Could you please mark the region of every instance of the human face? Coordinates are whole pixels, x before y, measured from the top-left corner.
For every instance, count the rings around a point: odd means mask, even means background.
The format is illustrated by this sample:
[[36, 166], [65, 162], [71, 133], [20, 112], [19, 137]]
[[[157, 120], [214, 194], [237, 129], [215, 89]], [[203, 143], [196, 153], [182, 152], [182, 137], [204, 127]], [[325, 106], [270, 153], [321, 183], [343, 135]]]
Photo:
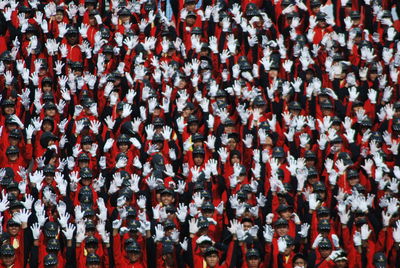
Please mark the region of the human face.
[[189, 11], [193, 11], [194, 13], [195, 9], [195, 5], [196, 7], [195, 2], [191, 2], [185, 5], [185, 6], [188, 12]]
[[276, 226], [275, 229], [278, 235], [279, 236], [281, 237], [287, 234], [288, 234], [289, 229], [287, 225], [278, 225], [280, 226]]
[[276, 78], [278, 75], [278, 70], [272, 69], [268, 72], [268, 73], [271, 78]]
[[186, 23], [189, 27], [194, 25], [194, 24], [196, 20], [196, 18], [192, 16], [186, 18]]
[[46, 83], [46, 85], [45, 83], [42, 87], [43, 92], [51, 92], [52, 90], [52, 89], [51, 85]]
[[326, 21], [324, 20], [319, 20], [318, 22], [318, 26], [321, 28], [325, 28], [327, 25]]
[[78, 40], [78, 36], [76, 34], [72, 34], [71, 36], [71, 34], [67, 36], [67, 40], [70, 45], [74, 45], [76, 44]]
[[138, 261], [141, 255], [141, 253], [139, 252], [128, 252], [127, 255], [128, 258], [131, 263], [134, 263]]
[[42, 129], [45, 131], [51, 131], [53, 127], [52, 128], [52, 124], [46, 121], [42, 124]]
[[79, 161], [78, 164], [80, 168], [89, 167], [89, 162], [87, 161]]
[[165, 194], [161, 195], [161, 201], [165, 206], [168, 205], [172, 204], [174, 201], [174, 199], [172, 195], [168, 194]]
[[19, 142], [19, 139], [11, 138], [9, 138], [9, 141], [10, 145], [16, 146]]
[[10, 115], [15, 113], [15, 109], [14, 106], [6, 106], [4, 109], [5, 114]]
[[121, 152], [125, 153], [127, 152], [129, 147], [128, 144], [122, 143], [123, 144], [119, 144], [118, 147], [120, 151]]
[[81, 179], [81, 181], [82, 185], [87, 186], [89, 186], [90, 185], [92, 180], [89, 178], [85, 178]]
[[316, 13], [320, 12], [320, 6], [315, 6], [317, 7], [313, 7], [312, 10], [313, 14], [318, 14]]
[[346, 260], [340, 260], [335, 262], [337, 268], [343, 268], [348, 267], [348, 264]]
[[236, 163], [240, 164], [240, 158], [236, 155], [234, 155], [233, 157], [232, 155], [231, 162], [232, 165]]
[[55, 13], [57, 14], [56, 15], [55, 18], [57, 22], [62, 22], [64, 16], [63, 12], [59, 11]]
[[212, 253], [214, 254], [211, 254], [205, 258], [205, 260], [208, 266], [213, 267], [217, 266], [219, 262], [219, 258], [217, 254], [216, 253]]
[[204, 162], [204, 156], [200, 155], [201, 154], [197, 154], [193, 156], [193, 159], [196, 166], [201, 166]]
[[297, 258], [299, 259], [295, 259], [297, 260], [293, 263], [295, 267], [299, 267], [306, 268], [307, 266], [307, 265], [304, 259], [300, 258]]
[[230, 150], [234, 150], [236, 147], [237, 143], [235, 139], [232, 138], [228, 140], [228, 146]]
[[246, 231], [250, 229], [250, 228], [254, 225], [250, 222], [247, 221], [243, 223], [243, 229]]
[[47, 184], [51, 184], [53, 182], [54, 176], [52, 175], [46, 175], [45, 178], [45, 180]]
[[315, 165], [315, 160], [313, 159], [306, 159], [306, 165], [307, 167], [311, 167]]
[[85, 266], [88, 268], [97, 268], [102, 267], [98, 264], [90, 264]]
[[7, 228], [8, 232], [10, 235], [11, 236], [15, 236], [19, 233], [20, 229], [20, 226], [8, 226]]
[[252, 257], [247, 259], [248, 267], [251, 268], [255, 268], [259, 267], [260, 261], [260, 259], [256, 257]]
[[189, 132], [192, 133], [196, 133], [198, 131], [198, 127], [199, 128], [197, 123], [193, 123], [189, 125]]
[[288, 220], [290, 220], [292, 213], [293, 212], [289, 209], [288, 209], [286, 210], [285, 210], [281, 212], [280, 211], [280, 216], [285, 219]]
[[91, 26], [95, 26], [97, 23], [97, 22], [94, 16], [90, 16], [89, 19], [89, 23]]
[[378, 75], [375, 71], [374, 73], [369, 73], [369, 77], [371, 81], [375, 81], [377, 79]]
[[188, 108], [185, 108], [182, 113], [182, 116], [185, 118], [189, 117], [189, 116], [192, 112], [192, 110]]
[[82, 144], [82, 150], [85, 152], [89, 152], [92, 146], [92, 144], [90, 143], [84, 143], [86, 144]]
[[11, 266], [13, 263], [14, 265], [15, 255], [12, 256], [2, 256], [1, 259], [3, 263], [4, 266], [7, 267]]
[[18, 154], [8, 154], [7, 156], [9, 161], [11, 162], [15, 162], [18, 158]]
[[130, 21], [130, 16], [124, 15], [123, 15], [119, 17], [121, 21], [122, 24], [129, 23]]
[[360, 182], [359, 178], [357, 177], [352, 177], [348, 179], [348, 181], [350, 185], [350, 186], [354, 186]]
[[320, 248], [319, 251], [321, 255], [321, 256], [323, 259], [327, 258], [330, 254], [332, 250], [333, 249]]
[[56, 115], [56, 109], [46, 109], [44, 110], [45, 116], [49, 116], [52, 117]]

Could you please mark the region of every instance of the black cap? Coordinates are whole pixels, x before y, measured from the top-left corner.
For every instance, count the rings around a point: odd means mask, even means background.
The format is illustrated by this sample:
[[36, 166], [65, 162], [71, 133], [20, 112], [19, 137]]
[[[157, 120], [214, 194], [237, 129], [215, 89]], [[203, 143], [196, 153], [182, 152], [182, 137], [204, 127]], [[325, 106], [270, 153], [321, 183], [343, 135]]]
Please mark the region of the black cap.
[[138, 231], [138, 230], [140, 227], [140, 222], [136, 220], [130, 220], [129, 222], [128, 220], [127, 227], [130, 231]]
[[14, 226], [21, 226], [21, 224], [16, 221], [12, 218], [10, 219], [9, 219], [7, 223], [7, 227]]
[[209, 247], [204, 251], [204, 255], [205, 257], [209, 256], [213, 254], [217, 254], [218, 256], [218, 251], [215, 247], [211, 246]]
[[96, 230], [96, 226], [94, 222], [91, 220], [87, 220], [85, 223], [85, 229], [86, 231], [91, 230]]
[[[133, 242], [125, 244], [125, 251], [131, 253], [140, 253], [141, 251], [140, 245], [135, 241], [133, 241]], [[127, 239], [126, 241], [128, 241]]]
[[318, 0], [311, 0], [310, 3], [311, 8], [318, 7], [322, 6], [321, 5], [321, 2]]
[[318, 12], [316, 15], [317, 21], [319, 21], [326, 20], [327, 14], [323, 12]]
[[55, 166], [51, 164], [48, 164], [44, 167], [43, 172], [46, 175], [54, 175], [55, 173], [56, 168]]
[[70, 26], [67, 31], [66, 35], [74, 35], [79, 33], [78, 29], [74, 26]]
[[205, 155], [205, 151], [203, 147], [199, 146], [198, 146], [194, 148], [192, 154], [193, 155], [203, 155], [203, 156]]
[[128, 144], [130, 143], [129, 138], [129, 136], [125, 134], [121, 134], [118, 138], [117, 140], [117, 144]]
[[314, 193], [316, 191], [325, 191], [326, 189], [326, 188], [325, 184], [319, 181], [313, 184], [313, 189]]
[[88, 253], [88, 255], [86, 257], [86, 265], [90, 265], [101, 264], [101, 261], [99, 256], [95, 253]]
[[145, 11], [150, 11], [155, 9], [156, 8], [156, 4], [154, 0], [148, 0], [144, 5], [144, 6]]
[[322, 109], [332, 109], [334, 108], [332, 102], [326, 99], [322, 101], [321, 104], [320, 103]]
[[382, 13], [382, 18], [392, 18], [391, 11], [389, 10], [383, 10]]
[[163, 188], [160, 193], [162, 195], [174, 195], [174, 191], [172, 189], [168, 188]]
[[277, 214], [278, 213], [291, 209], [293, 209], [293, 207], [287, 204], [283, 203], [281, 203], [276, 210]]
[[383, 142], [383, 138], [380, 132], [378, 131], [374, 131], [376, 132], [372, 132], [370, 137], [370, 141], [374, 140], [375, 141], [381, 143]]
[[199, 27], [193, 27], [191, 31], [191, 35], [192, 34], [202, 35], [203, 32], [201, 28]]
[[92, 178], [93, 175], [91, 170], [87, 167], [85, 167], [81, 169], [79, 173], [81, 178], [84, 179]]
[[166, 206], [165, 207], [166, 213], [173, 214], [177, 211], [175, 206], [171, 204], [170, 204]]
[[320, 206], [317, 210], [317, 215], [319, 216], [330, 215], [330, 212], [328, 208], [323, 206]]
[[320, 221], [319, 220], [318, 226], [318, 230], [321, 231], [330, 231], [331, 227], [329, 221], [325, 219]]
[[[12, 180], [8, 182], [6, 186], [7, 191], [9, 191], [13, 189], [18, 189], [18, 183], [16, 181]], [[9, 195], [8, 200], [11, 201], [17, 201], [15, 200], [10, 200], [11, 195], [10, 197]], [[21, 206], [23, 207], [22, 203]], [[13, 195], [12, 195], [12, 196], [16, 197]], [[11, 205], [10, 208], [12, 208]], [[17, 202], [19, 202], [18, 200]]]
[[128, 218], [129, 216], [134, 217], [137, 215], [137, 212], [135, 208], [131, 206], [128, 206], [126, 209], [127, 214]]
[[257, 106], [263, 106], [267, 104], [266, 102], [261, 95], [257, 95], [259, 96], [256, 96], [253, 102], [254, 105]]
[[10, 106], [14, 107], [15, 105], [15, 101], [8, 99], [6, 99], [2, 101], [2, 106], [5, 107]]
[[90, 158], [88, 154], [84, 153], [81, 153], [78, 155], [78, 159], [77, 157], [78, 162], [89, 162], [90, 160]]
[[260, 258], [260, 254], [258, 250], [256, 249], [252, 248], [248, 250], [246, 254], [246, 258], [248, 259], [252, 258], [256, 258], [258, 259]]
[[289, 235], [285, 235], [281, 237], [284, 238], [286, 242], [287, 246], [291, 246], [294, 245], [294, 241], [293, 237], [292, 237]]
[[319, 248], [322, 249], [331, 249], [332, 247], [332, 245], [329, 239], [324, 237], [323, 239], [322, 237], [322, 239], [318, 245]]
[[44, 228], [44, 233], [46, 237], [51, 238], [55, 238], [57, 236], [58, 232], [58, 223], [49, 221], [45, 223]]
[[275, 147], [273, 150], [272, 156], [276, 158], [280, 158], [285, 157], [285, 153], [282, 147]]
[[165, 229], [171, 229], [176, 228], [176, 226], [174, 222], [172, 220], [168, 219], [163, 223], [165, 224], [163, 224]]
[[198, 218], [198, 222], [197, 226], [201, 229], [202, 228], [208, 228], [209, 226], [209, 224], [208, 219], [202, 216]]
[[9, 136], [10, 138], [19, 139], [17, 140], [21, 139], [21, 134], [19, 129], [14, 129], [10, 131]]
[[131, 14], [131, 13], [127, 8], [123, 8], [119, 10], [118, 13], [119, 16], [130, 16]]
[[48, 144], [51, 140], [58, 140], [58, 137], [52, 133], [50, 132], [45, 132], [41, 135], [40, 139], [40, 143], [43, 148], [47, 148]]
[[98, 245], [98, 239], [96, 237], [92, 236], [89, 236], [85, 238], [85, 243], [86, 245], [93, 244]]
[[0, 252], [1, 256], [14, 256], [15, 254], [15, 250], [12, 245], [8, 244], [3, 244], [0, 249]]
[[52, 253], [47, 255], [44, 258], [44, 265], [46, 266], [50, 266], [57, 265], [58, 263], [58, 259], [56, 254]]
[[359, 175], [358, 171], [357, 171], [353, 169], [349, 169], [348, 171], [347, 169], [347, 176], [348, 180], [350, 178], [354, 178], [359, 177]]
[[341, 136], [337, 135], [337, 136], [329, 142], [332, 144], [344, 143], [343, 142], [343, 138], [342, 140]]
[[19, 151], [18, 147], [17, 147], [13, 145], [11, 146], [10, 146], [6, 149], [6, 153], [7, 155], [12, 154], [18, 154], [19, 152]]
[[287, 220], [283, 218], [281, 218], [277, 219], [274, 223], [274, 226], [287, 226], [289, 224]]
[[260, 14], [259, 10], [256, 4], [254, 3], [249, 3], [248, 5], [247, 3], [246, 10], [246, 16], [256, 16]]
[[352, 20], [356, 19], [360, 19], [361, 16], [359, 11], [351, 11], [350, 14], [351, 19], [354, 19]]
[[356, 192], [360, 192], [361, 193], [366, 191], [365, 187], [359, 183], [357, 183], [357, 184], [353, 186], [353, 190], [355, 189], [358, 191]]
[[202, 206], [201, 207], [202, 210], [210, 211], [214, 211], [215, 210], [215, 206], [210, 202], [203, 202]]
[[154, 119], [152, 123], [154, 126], [155, 127], [162, 127], [166, 124], [165, 123], [164, 119], [160, 118], [161, 117], [158, 117], [154, 118]]
[[314, 151], [308, 150], [305, 152], [305, 158], [308, 159], [315, 159], [316, 157], [316, 153]]
[[376, 268], [386, 268], [387, 264], [387, 258], [385, 254], [386, 253], [380, 252], [376, 252], [374, 256], [373, 261]]
[[299, 102], [295, 101], [293, 101], [289, 103], [289, 110], [295, 110], [300, 111], [302, 108]]
[[60, 244], [58, 239], [52, 238], [50, 239], [49, 239], [46, 245], [47, 250], [55, 251], [59, 251], [60, 249]]
[[162, 134], [158, 133], [154, 134], [154, 135], [152, 139], [153, 142], [164, 142], [164, 138]]

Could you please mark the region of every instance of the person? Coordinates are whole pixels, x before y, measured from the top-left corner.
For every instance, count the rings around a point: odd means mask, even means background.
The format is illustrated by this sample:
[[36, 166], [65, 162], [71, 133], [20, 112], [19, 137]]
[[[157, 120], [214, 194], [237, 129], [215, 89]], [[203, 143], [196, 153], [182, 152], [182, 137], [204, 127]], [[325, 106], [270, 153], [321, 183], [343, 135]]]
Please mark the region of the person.
[[400, 167], [399, 147], [400, 127], [400, 7], [398, 1], [364, 0], [245, 0], [228, 0], [68, 1], [0, 1], [0, 225], [0, 267], [183, 267], [400, 267], [399, 249], [400, 239], [399, 201]]

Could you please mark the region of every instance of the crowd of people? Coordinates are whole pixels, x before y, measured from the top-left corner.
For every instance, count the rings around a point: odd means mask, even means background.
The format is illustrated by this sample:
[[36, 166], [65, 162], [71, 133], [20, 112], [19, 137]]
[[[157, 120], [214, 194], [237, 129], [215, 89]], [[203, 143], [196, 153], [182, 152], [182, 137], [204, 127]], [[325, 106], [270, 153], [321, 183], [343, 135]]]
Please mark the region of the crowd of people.
[[0, 0], [0, 84], [1, 101], [0, 130], [0, 224], [0, 267], [164, 267], [323, 268], [400, 267], [399, 169], [400, 117], [399, 83], [400, 61], [400, 3], [395, 0], [144, 0], [78, 1]]

